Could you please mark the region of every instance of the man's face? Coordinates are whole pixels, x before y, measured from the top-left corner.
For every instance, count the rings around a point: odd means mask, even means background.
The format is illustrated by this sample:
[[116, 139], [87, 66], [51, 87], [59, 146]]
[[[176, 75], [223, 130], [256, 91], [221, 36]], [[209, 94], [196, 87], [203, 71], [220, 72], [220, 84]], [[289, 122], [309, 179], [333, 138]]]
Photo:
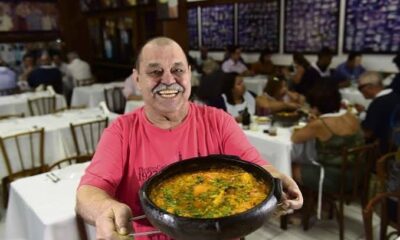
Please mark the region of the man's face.
[[373, 99], [375, 96], [373, 89], [374, 86], [371, 84], [358, 84], [358, 89], [366, 99]]
[[140, 64], [139, 67], [139, 72], [134, 71], [134, 80], [138, 81], [138, 86], [142, 94], [146, 105], [150, 107], [157, 112], [161, 114], [166, 113], [171, 113], [176, 112], [182, 109], [188, 101], [191, 90], [191, 85], [190, 81], [191, 77], [191, 69], [181, 48], [176, 43], [169, 43], [171, 44], [160, 46], [153, 44], [146, 45], [142, 51]]
[[328, 68], [331, 63], [332, 59], [332, 57], [330, 56], [322, 56], [319, 60], [321, 66], [325, 68]]
[[232, 58], [234, 61], [238, 61], [240, 59], [241, 55], [241, 50], [240, 49], [236, 49], [234, 53], [232, 53]]
[[350, 60], [349, 64], [350, 68], [356, 68], [356, 67], [361, 65], [362, 57], [360, 56], [355, 57], [351, 62]]

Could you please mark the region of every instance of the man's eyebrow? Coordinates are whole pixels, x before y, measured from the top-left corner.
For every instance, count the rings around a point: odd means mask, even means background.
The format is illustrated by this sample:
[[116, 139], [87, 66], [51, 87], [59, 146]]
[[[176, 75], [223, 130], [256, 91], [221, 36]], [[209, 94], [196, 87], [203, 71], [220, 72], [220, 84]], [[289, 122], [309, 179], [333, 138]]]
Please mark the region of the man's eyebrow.
[[147, 66], [147, 67], [152, 68], [160, 67], [160, 64], [158, 63], [149, 63]]
[[180, 67], [184, 66], [184, 63], [182, 62], [177, 62], [173, 64], [173, 67]]

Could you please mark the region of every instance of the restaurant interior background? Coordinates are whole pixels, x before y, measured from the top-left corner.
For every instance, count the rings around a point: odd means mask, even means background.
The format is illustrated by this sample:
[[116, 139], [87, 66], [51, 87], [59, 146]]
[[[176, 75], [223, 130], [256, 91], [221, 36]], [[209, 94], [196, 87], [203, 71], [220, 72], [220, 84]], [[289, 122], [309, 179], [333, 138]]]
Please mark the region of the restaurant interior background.
[[[224, 48], [228, 45], [240, 45], [242, 49], [242, 56], [246, 63], [256, 62], [261, 51], [267, 47], [273, 52], [271, 61], [280, 66], [292, 65], [292, 53], [302, 51], [310, 62], [315, 62], [319, 50], [324, 46], [330, 47], [335, 53], [330, 67], [334, 68], [346, 60], [349, 52], [358, 51], [363, 53], [363, 65], [366, 69], [386, 73], [394, 73], [398, 71], [392, 59], [400, 50], [400, 0], [394, 0], [204, 0], [31, 0], [0, 0], [0, 58], [16, 63], [21, 61], [24, 52], [29, 49], [49, 46], [61, 50], [64, 55], [71, 51], [76, 51], [82, 59], [89, 63], [97, 82], [104, 83], [122, 80], [131, 74], [137, 51], [149, 38], [161, 35], [174, 39], [193, 57], [200, 56], [199, 48], [203, 46], [208, 47], [210, 56], [219, 61], [224, 59]], [[362, 221], [359, 207], [350, 206], [346, 210], [350, 220], [349, 229], [354, 230], [348, 234], [346, 239], [358, 239], [362, 230]], [[299, 239], [308, 239], [302, 230], [292, 232], [287, 236], [276, 223], [272, 227], [257, 233], [251, 239], [266, 239], [282, 233], [281, 239], [290, 239], [294, 236]], [[326, 239], [338, 236], [337, 223], [325, 223], [309, 231], [317, 239]], [[34, 24], [38, 17], [46, 20], [40, 27]], [[286, 158], [290, 167], [290, 150], [288, 155], [283, 157], [279, 152], [279, 160]], [[335, 229], [325, 235], [321, 235], [320, 229]], [[6, 15], [13, 20], [14, 25], [6, 24]], [[291, 145], [288, 129], [286, 137]], [[91, 114], [97, 117], [98, 111]], [[0, 221], [0, 234], [2, 226]]]
[[[15, 49], [22, 45], [37, 42], [56, 45], [65, 52], [74, 51], [91, 64], [94, 74], [99, 82], [107, 82], [125, 78], [131, 71], [137, 49], [148, 39], [154, 36], [163, 35], [174, 39], [194, 57], [199, 55], [199, 46], [209, 47], [209, 55], [217, 60], [223, 60], [224, 46], [235, 43], [243, 47], [242, 56], [246, 62], [256, 62], [260, 52], [267, 46], [273, 51], [272, 60], [276, 65], [288, 65], [292, 64], [291, 53], [296, 51], [307, 53], [306, 57], [311, 61], [316, 60], [316, 54], [322, 46], [328, 46], [336, 52], [331, 68], [346, 60], [348, 52], [356, 50], [364, 53], [363, 64], [367, 69], [383, 72], [397, 72], [392, 60], [399, 47], [400, 38], [399, 5], [396, 1], [365, 1], [339, 0], [307, 1], [277, 0], [254, 1], [244, 0], [190, 0], [162, 1], [142, 0], [98, 1], [78, 0], [36, 1], [50, 6], [41, 14], [53, 14], [56, 22], [50, 29], [20, 29], [14, 28], [0, 33], [1, 53]], [[176, 11], [172, 17], [162, 13], [171, 1]], [[18, 11], [9, 10], [12, 17], [19, 17]], [[14, 5], [7, 1], [1, 1], [3, 5]], [[379, 4], [387, 5], [387, 8], [379, 8]], [[2, 8], [7, 15], [7, 6]], [[392, 21], [381, 21], [387, 17]], [[374, 3], [375, 8], [367, 7]], [[15, 1], [21, 3], [29, 1]]]

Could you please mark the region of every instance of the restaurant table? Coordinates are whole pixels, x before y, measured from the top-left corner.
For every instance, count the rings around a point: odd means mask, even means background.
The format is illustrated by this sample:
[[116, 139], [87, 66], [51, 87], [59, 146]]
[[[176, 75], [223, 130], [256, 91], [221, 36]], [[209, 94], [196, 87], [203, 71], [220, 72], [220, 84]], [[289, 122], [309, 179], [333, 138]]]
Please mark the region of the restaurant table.
[[[44, 174], [37, 175], [32, 177], [22, 178], [11, 183], [10, 190], [9, 203], [6, 215], [4, 239], [11, 240], [50, 240], [73, 239], [79, 239], [79, 234], [76, 222], [75, 206], [76, 202], [76, 190], [80, 180], [88, 163], [70, 165], [62, 169], [53, 171], [61, 180], [55, 183]], [[95, 239], [95, 230], [93, 226], [85, 225], [90, 239]]]
[[258, 75], [254, 76], [242, 77], [247, 90], [249, 90], [253, 92], [257, 95], [259, 96], [263, 94], [263, 91], [268, 80], [266, 75]]
[[[99, 119], [101, 119], [107, 116], [110, 122], [115, 119], [118, 115], [113, 113], [106, 114], [99, 108], [70, 110], [53, 114], [31, 117], [16, 119], [12, 119], [0, 121], [0, 136], [7, 136], [19, 132], [41, 128], [43, 127], [45, 131], [44, 162], [49, 164], [67, 157], [75, 155], [76, 151], [73, 141], [70, 129], [70, 123], [77, 123]], [[1, 153], [0, 156], [0, 178], [6, 176], [7, 170], [6, 172], [5, 162]], [[20, 143], [23, 148], [25, 143]], [[17, 154], [16, 151], [10, 154]], [[11, 161], [14, 156], [10, 156]]]
[[125, 107], [124, 113], [132, 112], [132, 111], [136, 110], [136, 109], [141, 107], [144, 106], [144, 101], [138, 100], [130, 100], [132, 101], [127, 101]]
[[308, 161], [313, 158], [315, 158], [316, 153], [315, 150], [315, 145], [314, 141], [309, 141], [305, 143], [294, 144], [291, 140], [291, 137], [294, 127], [285, 127], [275, 126], [277, 133], [275, 137], [263, 132], [264, 129], [269, 129], [271, 124], [264, 124], [262, 125], [257, 125], [256, 130], [244, 130], [245, 134], [252, 145], [260, 152], [261, 156], [281, 172], [289, 176], [292, 176], [291, 161]]
[[359, 90], [355, 87], [346, 87], [348, 88], [344, 88], [340, 89], [341, 97], [349, 102], [349, 104], [359, 104], [363, 106], [367, 109], [372, 100], [366, 99]]
[[[51, 96], [51, 93], [47, 91], [41, 91], [39, 92], [30, 92], [19, 94], [9, 95], [0, 97], [0, 115], [8, 115], [24, 113], [25, 116], [30, 116], [30, 113], [28, 103], [28, 99], [47, 96]], [[56, 109], [61, 109], [66, 107], [66, 101], [63, 95], [56, 94]]]
[[94, 107], [98, 105], [101, 101], [105, 101], [104, 92], [105, 89], [116, 87], [122, 87], [124, 86], [124, 82], [110, 82], [112, 83], [100, 84], [95, 84], [87, 86], [75, 87], [73, 90], [73, 92], [71, 100], [71, 106], [79, 106]]

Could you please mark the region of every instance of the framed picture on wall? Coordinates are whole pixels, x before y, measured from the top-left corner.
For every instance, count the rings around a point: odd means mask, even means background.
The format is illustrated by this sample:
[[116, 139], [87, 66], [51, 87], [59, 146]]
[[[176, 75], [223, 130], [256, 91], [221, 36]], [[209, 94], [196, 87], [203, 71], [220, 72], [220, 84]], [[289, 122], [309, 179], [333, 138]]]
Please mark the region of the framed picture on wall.
[[179, 17], [178, 10], [179, 9], [178, 4], [178, 0], [157, 0], [156, 2], [157, 18], [161, 20], [164, 20], [175, 19]]
[[400, 51], [400, 5], [399, 1], [386, 0], [378, 1], [362, 1], [348, 0], [346, 1], [345, 32], [343, 42], [343, 52], [347, 53], [350, 52], [376, 53], [383, 54], [393, 54]]
[[234, 13], [234, 4], [226, 4], [222, 5], [218, 5], [203, 7], [201, 9], [201, 45], [208, 48], [210, 50], [224, 50], [227, 46], [231, 46], [235, 44], [235, 36]]
[[322, 0], [308, 1], [286, 0], [284, 14], [285, 18], [284, 25], [284, 53], [291, 53], [297, 52], [306, 53], [317, 53], [324, 47], [328, 47], [334, 52], [338, 51], [339, 18], [340, 2], [339, 0]]

